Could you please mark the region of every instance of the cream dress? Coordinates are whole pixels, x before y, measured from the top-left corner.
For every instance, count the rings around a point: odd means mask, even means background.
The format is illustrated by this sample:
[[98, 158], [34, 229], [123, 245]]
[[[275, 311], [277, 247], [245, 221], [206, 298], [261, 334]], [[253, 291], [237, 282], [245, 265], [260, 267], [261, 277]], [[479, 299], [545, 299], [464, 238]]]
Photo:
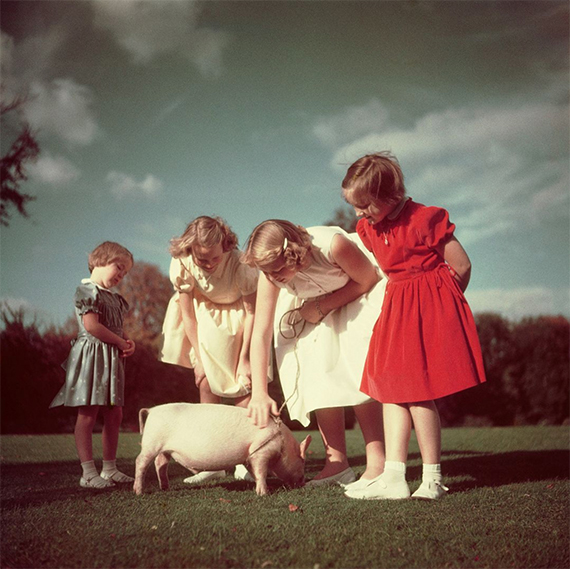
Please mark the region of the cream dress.
[[318, 324], [301, 321], [296, 327], [298, 337], [294, 337], [296, 332], [287, 322], [290, 310], [300, 307], [304, 301], [325, 296], [343, 287], [350, 278], [335, 261], [331, 253], [331, 244], [335, 235], [342, 234], [356, 243], [382, 276], [374, 258], [363, 246], [356, 234], [349, 234], [338, 227], [313, 227], [307, 229], [312, 241], [312, 262], [305, 271], [299, 271], [289, 283], [280, 283], [271, 279], [274, 284], [282, 289], [277, 301], [274, 336], [275, 352], [283, 392], [290, 416], [305, 426], [309, 424], [311, 411], [324, 408], [352, 406], [374, 401], [359, 390], [364, 365], [373, 328], [380, 314], [386, 282], [384, 277], [368, 292], [346, 305], [331, 312]]
[[240, 262], [239, 253], [236, 249], [225, 253], [222, 261], [213, 273], [207, 273], [195, 264], [191, 255], [184, 258], [173, 258], [170, 267], [170, 279], [176, 291], [169, 303], [163, 325], [163, 345], [160, 359], [164, 362], [194, 368], [197, 362], [195, 353], [184, 330], [179, 300], [180, 294], [191, 294], [197, 323], [199, 347], [204, 370], [212, 392], [219, 396], [233, 398], [247, 395], [249, 391], [241, 378], [235, 378], [242, 343], [245, 313], [243, 301], [243, 297], [257, 291], [258, 271]]

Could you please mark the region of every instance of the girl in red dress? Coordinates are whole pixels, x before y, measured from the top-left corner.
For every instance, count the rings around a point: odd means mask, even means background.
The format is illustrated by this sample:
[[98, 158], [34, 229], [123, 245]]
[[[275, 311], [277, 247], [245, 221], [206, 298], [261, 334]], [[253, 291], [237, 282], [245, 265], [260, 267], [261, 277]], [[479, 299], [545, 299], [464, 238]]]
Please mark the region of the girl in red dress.
[[363, 487], [347, 488], [345, 495], [352, 498], [377, 499], [402, 499], [411, 496], [405, 474], [411, 428], [414, 424], [423, 463], [422, 483], [412, 498], [439, 499], [447, 490], [442, 481], [440, 464], [441, 448], [441, 429], [438, 411], [434, 400], [482, 383], [485, 379], [481, 350], [473, 317], [463, 293], [469, 281], [471, 266], [467, 254], [454, 235], [455, 226], [449, 220], [448, 212], [441, 208], [424, 206], [407, 197], [402, 172], [396, 159], [387, 152], [364, 156], [351, 165], [342, 183], [344, 197], [360, 218], [356, 229], [364, 244], [375, 256], [381, 268], [389, 278], [380, 318], [375, 325], [364, 370], [361, 391], [383, 403], [386, 452], [385, 472]]

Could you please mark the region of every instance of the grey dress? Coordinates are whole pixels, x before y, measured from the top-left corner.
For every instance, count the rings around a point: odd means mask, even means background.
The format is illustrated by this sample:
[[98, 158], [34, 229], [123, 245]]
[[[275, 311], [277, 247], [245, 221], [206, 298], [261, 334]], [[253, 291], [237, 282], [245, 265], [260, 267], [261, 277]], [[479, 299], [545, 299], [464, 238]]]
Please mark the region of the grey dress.
[[122, 296], [100, 287], [86, 278], [77, 289], [75, 295], [75, 312], [79, 328], [79, 333], [71, 349], [68, 359], [62, 365], [66, 371], [66, 379], [64, 385], [51, 403], [50, 407], [63, 405], [73, 407], [99, 405], [124, 406], [124, 362], [116, 345], [106, 343], [97, 339], [85, 330], [82, 317], [85, 313], [93, 312], [99, 314], [99, 322], [117, 335], [124, 337], [122, 329], [124, 316], [128, 310], [128, 304]]

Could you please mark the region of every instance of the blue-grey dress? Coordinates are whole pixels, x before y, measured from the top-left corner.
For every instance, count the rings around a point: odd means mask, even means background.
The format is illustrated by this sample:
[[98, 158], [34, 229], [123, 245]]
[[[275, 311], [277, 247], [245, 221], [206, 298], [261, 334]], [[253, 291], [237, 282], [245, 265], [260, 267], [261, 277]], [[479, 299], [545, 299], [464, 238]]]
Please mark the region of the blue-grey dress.
[[120, 351], [116, 345], [106, 343], [97, 339], [85, 330], [82, 317], [85, 313], [93, 312], [98, 314], [100, 323], [119, 336], [124, 337], [122, 329], [124, 316], [128, 310], [128, 304], [122, 296], [100, 287], [86, 278], [77, 289], [75, 295], [75, 312], [79, 328], [79, 333], [71, 349], [68, 359], [62, 365], [66, 371], [65, 384], [51, 403], [50, 407], [62, 405], [71, 407], [99, 405], [124, 406], [124, 359], [120, 357]]

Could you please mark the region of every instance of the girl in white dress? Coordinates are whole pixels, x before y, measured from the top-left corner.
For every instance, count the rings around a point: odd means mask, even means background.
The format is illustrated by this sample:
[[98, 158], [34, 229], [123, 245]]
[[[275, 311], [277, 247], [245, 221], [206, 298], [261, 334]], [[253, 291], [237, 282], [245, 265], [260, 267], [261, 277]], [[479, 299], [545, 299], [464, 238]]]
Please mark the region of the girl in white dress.
[[[221, 403], [221, 397], [235, 399], [235, 404], [246, 407], [250, 399], [251, 377], [249, 352], [253, 323], [258, 271], [242, 263], [237, 246], [237, 237], [220, 217], [201, 216], [190, 223], [182, 236], [171, 240], [171, 255], [170, 278], [175, 290], [167, 309], [163, 326], [163, 346], [161, 356], [162, 361], [194, 369], [195, 384], [199, 389], [201, 403]], [[184, 481], [193, 484], [225, 475], [224, 471], [210, 472], [204, 471]], [[240, 468], [237, 473], [240, 478], [246, 477], [245, 468]]]
[[250, 416], [258, 426], [266, 426], [270, 413], [277, 415], [279, 410], [275, 401], [269, 397], [264, 372], [268, 363], [271, 338], [274, 331], [275, 351], [283, 392], [290, 416], [308, 426], [310, 411], [315, 412], [326, 453], [324, 469], [308, 484], [354, 483], [355, 476], [347, 461], [344, 427], [344, 406], [353, 406], [365, 439], [367, 462], [363, 480], [375, 478], [384, 470], [384, 456], [381, 405], [358, 390], [373, 326], [380, 310], [385, 286], [377, 268], [351, 237], [339, 227], [315, 227], [306, 229], [283, 220], [268, 220], [257, 226], [249, 238], [244, 261], [260, 269], [256, 312], [251, 351], [252, 375], [252, 397], [248, 407]]

